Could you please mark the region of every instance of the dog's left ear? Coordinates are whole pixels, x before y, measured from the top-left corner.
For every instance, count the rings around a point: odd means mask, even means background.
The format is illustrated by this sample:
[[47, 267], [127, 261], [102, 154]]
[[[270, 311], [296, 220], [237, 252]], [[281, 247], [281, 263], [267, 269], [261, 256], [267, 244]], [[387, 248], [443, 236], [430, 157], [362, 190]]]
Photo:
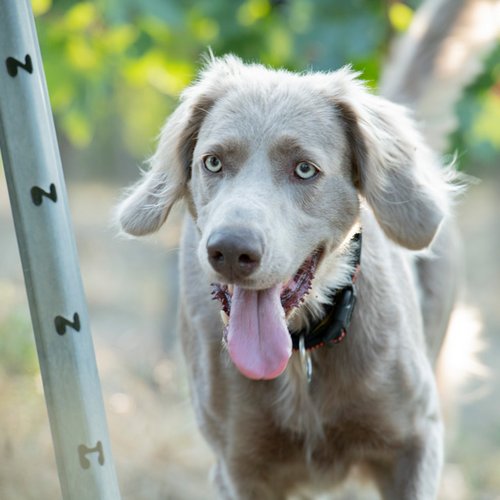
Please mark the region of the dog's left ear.
[[334, 102], [344, 122], [352, 156], [354, 182], [371, 207], [380, 225], [388, 237], [405, 247], [416, 250], [424, 248], [430, 244], [442, 220], [449, 210], [450, 190], [444, 169], [433, 152], [426, 146], [414, 123], [409, 117], [406, 109], [369, 93], [361, 82], [355, 79], [356, 75], [346, 68], [330, 75], [334, 80]]

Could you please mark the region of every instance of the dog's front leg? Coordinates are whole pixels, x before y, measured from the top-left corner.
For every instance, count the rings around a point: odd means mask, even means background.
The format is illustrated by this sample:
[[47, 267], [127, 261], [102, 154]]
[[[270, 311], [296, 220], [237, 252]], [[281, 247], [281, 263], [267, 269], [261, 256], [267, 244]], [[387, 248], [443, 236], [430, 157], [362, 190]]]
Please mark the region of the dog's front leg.
[[384, 500], [435, 500], [437, 496], [443, 461], [443, 430], [441, 421], [438, 416], [428, 417], [417, 435], [397, 453], [393, 461], [389, 464], [374, 466], [375, 476]]

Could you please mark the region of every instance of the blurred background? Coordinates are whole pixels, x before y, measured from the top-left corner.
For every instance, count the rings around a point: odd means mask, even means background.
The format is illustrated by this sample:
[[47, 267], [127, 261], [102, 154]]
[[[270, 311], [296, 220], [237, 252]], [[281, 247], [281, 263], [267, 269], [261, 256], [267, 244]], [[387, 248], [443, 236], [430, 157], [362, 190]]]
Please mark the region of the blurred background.
[[[215, 497], [207, 476], [213, 460], [197, 431], [190, 406], [186, 378], [176, 336], [177, 249], [182, 207], [178, 207], [159, 235], [139, 240], [121, 239], [111, 224], [112, 210], [123, 188], [137, 179], [141, 163], [153, 152], [160, 125], [174, 107], [180, 91], [192, 80], [209, 46], [217, 56], [231, 51], [245, 59], [296, 70], [332, 70], [350, 62], [375, 89], [392, 39], [407, 29], [420, 2], [388, 0], [273, 0], [97, 0], [89, 3], [69, 0], [32, 0], [69, 194], [116, 465], [124, 500], [206, 499]], [[469, 370], [478, 375], [462, 388], [448, 426], [448, 454], [442, 499], [500, 499], [500, 365], [500, 267], [498, 253], [500, 238], [500, 48], [497, 44], [476, 81], [468, 88], [456, 109], [460, 124], [450, 139], [450, 153], [457, 152], [460, 169], [482, 180], [472, 186], [458, 209], [465, 242], [467, 320], [459, 316], [464, 348], [480, 351], [481, 367], [456, 352], [451, 367], [459, 373]], [[4, 175], [0, 176], [0, 496], [1, 500], [57, 499], [60, 493], [37, 360]], [[482, 342], [470, 342], [481, 321], [483, 325]]]

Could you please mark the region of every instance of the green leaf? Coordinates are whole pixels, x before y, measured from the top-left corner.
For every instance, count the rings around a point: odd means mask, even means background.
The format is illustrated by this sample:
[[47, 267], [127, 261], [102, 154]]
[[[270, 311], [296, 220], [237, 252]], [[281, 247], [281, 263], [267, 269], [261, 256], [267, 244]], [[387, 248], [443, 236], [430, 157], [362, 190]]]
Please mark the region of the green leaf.
[[52, 5], [52, 0], [31, 0], [31, 4], [33, 12], [35, 16], [41, 16], [46, 13], [51, 9]]
[[495, 147], [500, 148], [500, 95], [492, 90], [485, 97], [483, 105], [481, 110], [477, 117], [472, 130], [473, 130], [474, 138], [479, 141], [487, 141], [493, 144]]
[[413, 17], [413, 12], [411, 8], [404, 4], [400, 2], [396, 2], [391, 4], [388, 11], [389, 19], [394, 29], [400, 32], [406, 31], [410, 25]]
[[259, 20], [267, 16], [271, 11], [271, 6], [269, 0], [248, 0], [242, 4], [237, 13], [237, 19], [240, 25], [249, 26], [253, 24]]

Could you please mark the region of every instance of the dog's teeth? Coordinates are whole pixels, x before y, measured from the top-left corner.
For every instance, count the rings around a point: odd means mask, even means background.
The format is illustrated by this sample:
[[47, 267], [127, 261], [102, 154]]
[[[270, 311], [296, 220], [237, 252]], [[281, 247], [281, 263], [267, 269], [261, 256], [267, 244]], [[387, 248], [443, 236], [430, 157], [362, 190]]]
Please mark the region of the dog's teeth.
[[225, 326], [227, 327], [229, 323], [229, 317], [225, 312], [221, 310], [220, 313], [221, 318], [224, 325]]

